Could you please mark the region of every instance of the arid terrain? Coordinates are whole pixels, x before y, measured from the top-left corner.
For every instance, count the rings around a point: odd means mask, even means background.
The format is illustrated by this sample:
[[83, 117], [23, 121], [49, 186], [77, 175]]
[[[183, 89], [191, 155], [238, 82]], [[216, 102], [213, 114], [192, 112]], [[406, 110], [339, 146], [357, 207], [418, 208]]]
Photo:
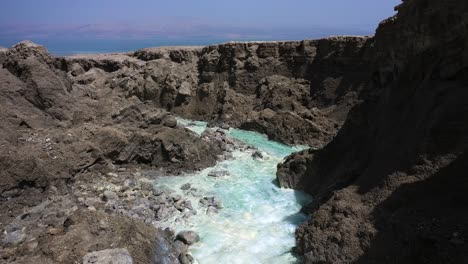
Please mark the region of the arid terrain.
[[[230, 157], [230, 151], [248, 148], [219, 131], [212, 130], [199, 136], [179, 123], [176, 117], [207, 121], [210, 126], [251, 130], [266, 134], [270, 139], [290, 145], [309, 145], [309, 149], [291, 155], [278, 165], [277, 179], [281, 187], [302, 190], [312, 195], [315, 201], [302, 209], [311, 217], [296, 230], [296, 252], [306, 263], [465, 263], [468, 259], [468, 156], [468, 2], [460, 0], [406, 0], [396, 8], [399, 13], [381, 23], [373, 37], [340, 36], [317, 40], [274, 42], [232, 42], [204, 47], [170, 47], [148, 48], [128, 53], [82, 55], [59, 57], [51, 55], [45, 47], [26, 41], [9, 48], [0, 48], [0, 214], [0, 263], [92, 263], [117, 259], [127, 263], [193, 263], [187, 248], [197, 241], [197, 235], [189, 232], [176, 234], [173, 230], [159, 228], [159, 223], [174, 214], [183, 219], [197, 213], [186, 197], [155, 188], [152, 182], [164, 175], [176, 175], [202, 170]], [[216, 201], [207, 199], [207, 207], [215, 211]]]

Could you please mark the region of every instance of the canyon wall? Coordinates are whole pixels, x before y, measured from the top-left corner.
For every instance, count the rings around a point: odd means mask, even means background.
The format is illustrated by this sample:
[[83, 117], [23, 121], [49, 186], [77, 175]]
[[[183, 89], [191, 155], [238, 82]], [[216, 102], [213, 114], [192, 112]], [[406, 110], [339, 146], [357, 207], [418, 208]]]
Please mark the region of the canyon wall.
[[365, 85], [364, 81], [368, 71], [371, 38], [363, 37], [332, 37], [327, 39], [306, 41], [230, 43], [205, 47], [182, 47], [148, 48], [125, 55], [93, 56], [74, 56], [67, 59], [69, 67], [82, 67], [86, 72], [95, 67], [101, 69], [110, 75], [107, 85], [126, 91], [128, 97], [134, 96], [187, 118], [208, 120], [212, 124], [243, 128], [257, 131], [267, 134], [270, 138], [290, 144], [307, 144], [317, 147], [322, 146], [332, 138], [346, 117], [348, 111], [358, 100], [358, 94]]
[[466, 195], [468, 188], [467, 160], [468, 134], [468, 1], [407, 0], [397, 7], [398, 14], [384, 21], [379, 25], [374, 40], [373, 60], [368, 84], [361, 93], [362, 101], [351, 110], [345, 123], [334, 139], [323, 149], [305, 151], [291, 156], [279, 166], [278, 179], [282, 186], [305, 190], [314, 196], [316, 202], [305, 209], [311, 213], [311, 219], [296, 231], [298, 250], [304, 257], [306, 263], [464, 263], [468, 257], [468, 201]]
[[[158, 203], [158, 196], [149, 196], [140, 168], [154, 170], [156, 175], [172, 175], [206, 168], [228, 155], [226, 142], [205, 136], [201, 138], [179, 126], [173, 114], [195, 119], [204, 119], [215, 125], [247, 128], [268, 134], [272, 138], [289, 144], [304, 143], [318, 148], [331, 140], [345, 119], [349, 109], [359, 101], [359, 94], [365, 85], [360, 76], [368, 72], [367, 56], [372, 48], [370, 37], [333, 37], [314, 41], [232, 43], [203, 47], [150, 48], [126, 54], [81, 55], [64, 58], [51, 56], [44, 47], [28, 41], [22, 42], [8, 49], [0, 49], [0, 99], [1, 105], [0, 152], [0, 228], [4, 231], [0, 245], [2, 260], [11, 263], [67, 263], [79, 261], [87, 252], [105, 250], [112, 245], [127, 248], [137, 263], [151, 263], [165, 258], [171, 263], [178, 263], [177, 257], [187, 253], [174, 247], [174, 235], [147, 224], [175, 208], [172, 203], [146, 208], [153, 203]], [[134, 240], [121, 239], [128, 232], [138, 233]], [[154, 247], [165, 248], [160, 253]], [[115, 204], [122, 199], [126, 204]]]
[[[212, 125], [239, 127], [266, 133], [270, 138], [291, 144], [308, 144], [317, 148], [329, 142], [343, 122], [352, 106], [360, 101], [359, 95], [365, 85], [372, 45], [372, 39], [367, 37], [333, 37], [327, 39], [306, 41], [230, 43], [205, 47], [175, 47], [149, 48], [126, 54], [79, 55], [65, 58], [51, 56], [44, 47], [28, 41], [22, 42], [8, 49], [0, 49], [0, 96], [2, 125], [0, 129], [0, 228], [4, 230], [0, 250], [3, 260], [13, 263], [43, 262], [66, 263], [78, 261], [88, 251], [107, 249], [111, 243], [127, 247], [137, 263], [149, 263], [148, 259], [167, 258], [177, 264], [177, 256], [185, 254], [173, 247], [173, 234], [156, 229], [146, 223], [165, 212], [146, 214], [155, 196], [146, 197], [140, 168], [155, 170], [158, 174], [177, 174], [206, 168], [227, 155], [225, 142], [197, 136], [178, 125], [173, 113], [187, 118], [208, 120]], [[130, 195], [126, 205], [115, 205], [114, 184], [125, 187], [117, 192], [121, 195]], [[89, 233], [88, 229], [99, 229], [100, 221], [123, 228]], [[124, 241], [119, 235], [130, 230], [141, 233], [134, 241]], [[131, 214], [130, 217], [106, 217], [115, 211]], [[67, 249], [61, 246], [72, 240], [81, 241]], [[158, 245], [168, 250], [155, 252], [151, 245]], [[122, 194], [126, 189], [136, 190], [133, 194]], [[86, 237], [80, 240], [75, 237], [82, 232]], [[44, 214], [57, 216], [50, 220]], [[107, 235], [98, 238], [100, 232]]]
[[[335, 37], [319, 40], [272, 42], [229, 43], [204, 47], [177, 47], [149, 48], [126, 54], [80, 55], [63, 58], [54, 58], [42, 47], [29, 42], [23, 42], [9, 49], [0, 48], [1, 107], [0, 148], [0, 227], [15, 235], [22, 233], [15, 227], [4, 223], [28, 222], [26, 230], [36, 237], [8, 236], [8, 243], [19, 237], [19, 243], [0, 248], [4, 261], [21, 263], [31, 261], [68, 263], [79, 260], [87, 251], [104, 249], [112, 243], [128, 246], [137, 263], [146, 263], [155, 258], [153, 248], [155, 236], [166, 240], [164, 247], [171, 248], [171, 235], [141, 223], [99, 214], [81, 205], [76, 211], [71, 210], [86, 193], [81, 186], [94, 186], [96, 180], [111, 181], [120, 166], [146, 166], [175, 174], [205, 168], [222, 158], [223, 145], [201, 139], [178, 125], [172, 113], [184, 117], [209, 121], [211, 125], [238, 127], [263, 132], [273, 139], [289, 144], [309, 144], [311, 149], [292, 155], [277, 167], [280, 186], [307, 191], [315, 197], [314, 203], [303, 208], [312, 217], [296, 231], [297, 252], [303, 256], [305, 263], [463, 263], [468, 257], [467, 229], [468, 145], [468, 2], [459, 0], [407, 0], [397, 7], [398, 14], [380, 24], [374, 37]], [[54, 230], [34, 226], [37, 221], [49, 221], [35, 211], [23, 214], [25, 208], [34, 206], [56, 213]], [[100, 219], [105, 219], [115, 234], [104, 237], [95, 245], [101, 231]], [[86, 242], [72, 245], [73, 250], [64, 250], [61, 245], [68, 244], [86, 231]], [[125, 241], [119, 238], [132, 231], [142, 234], [136, 241]], [[58, 200], [53, 205], [41, 203], [51, 197]], [[119, 177], [137, 177], [122, 170]]]

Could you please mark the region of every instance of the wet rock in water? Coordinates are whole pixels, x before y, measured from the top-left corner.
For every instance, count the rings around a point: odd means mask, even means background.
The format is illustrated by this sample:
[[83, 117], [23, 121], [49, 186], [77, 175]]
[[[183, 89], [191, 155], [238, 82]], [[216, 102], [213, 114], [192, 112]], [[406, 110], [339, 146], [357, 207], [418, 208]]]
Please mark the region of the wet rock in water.
[[194, 244], [199, 241], [200, 241], [200, 237], [199, 236], [196, 232], [192, 231], [183, 231], [179, 232], [176, 238], [176, 240], [182, 241], [184, 243], [189, 246]]
[[15, 230], [17, 231], [10, 232], [6, 232], [3, 237], [2, 242], [5, 245], [16, 245], [20, 243], [24, 240], [26, 235], [25, 234], [23, 230]]
[[174, 194], [173, 196], [172, 194], [172, 198], [174, 202], [176, 202], [182, 199], [182, 195], [178, 194]]
[[207, 210], [206, 209], [206, 213], [207, 215], [216, 214], [218, 213], [218, 209], [217, 208], [213, 206], [209, 206]]
[[202, 197], [204, 198], [200, 199], [200, 203], [205, 206], [209, 207], [211, 206], [217, 209], [222, 209], [223, 207], [221, 200], [219, 197]]
[[190, 190], [187, 190], [185, 194], [188, 195], [195, 197], [200, 197], [204, 194], [201, 191], [195, 188], [191, 188]]
[[177, 201], [175, 204], [174, 202], [174, 206], [177, 210], [182, 211], [184, 210], [182, 209], [185, 209], [184, 205], [184, 201], [182, 200]]
[[184, 209], [193, 210], [193, 208], [190, 201], [188, 200], [182, 200], [182, 199], [174, 203], [174, 207], [178, 210], [180, 211], [184, 211]]
[[264, 157], [262, 153], [263, 152], [258, 151], [255, 151], [251, 156], [253, 157], [251, 158], [258, 159], [263, 159]]
[[205, 206], [209, 206], [209, 198], [207, 197], [202, 197], [204, 198], [200, 199], [200, 203]]
[[116, 249], [108, 249], [100, 251], [97, 251], [86, 254], [83, 258], [83, 264], [133, 264], [133, 260], [130, 254], [127, 249], [123, 248]]
[[189, 254], [182, 254], [179, 256], [179, 260], [181, 264], [192, 264], [194, 261], [193, 257]]
[[222, 170], [218, 171], [213, 171], [208, 174], [209, 177], [212, 177], [217, 178], [222, 177], [229, 176], [229, 172], [227, 171]]
[[191, 184], [189, 183], [185, 183], [187, 184], [183, 184], [180, 189], [183, 190], [189, 190], [191, 188]]
[[187, 200], [186, 202], [185, 200], [184, 207], [192, 211], [194, 210], [192, 206], [191, 201]]
[[220, 198], [218, 197], [213, 197], [211, 205], [217, 208], [218, 209], [224, 208], [223, 207], [223, 206]]
[[108, 201], [110, 200], [114, 200], [118, 199], [118, 195], [115, 192], [109, 191], [108, 190], [104, 192], [104, 198]]
[[174, 252], [175, 250], [176, 256], [180, 256], [182, 254], [186, 253], [188, 250], [188, 246], [186, 244], [179, 240], [174, 241], [172, 245]]

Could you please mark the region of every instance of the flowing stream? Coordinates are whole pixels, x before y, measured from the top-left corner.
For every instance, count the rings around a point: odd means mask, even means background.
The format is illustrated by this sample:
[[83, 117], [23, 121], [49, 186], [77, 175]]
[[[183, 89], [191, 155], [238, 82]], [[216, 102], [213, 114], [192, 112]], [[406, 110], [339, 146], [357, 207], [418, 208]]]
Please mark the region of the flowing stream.
[[[312, 200], [309, 195], [297, 191], [279, 188], [275, 183], [276, 175], [276, 166], [285, 156], [302, 149], [291, 147], [268, 140], [266, 136], [257, 133], [235, 129], [230, 129], [227, 133], [232, 137], [254, 147], [263, 152], [264, 159], [255, 159], [251, 156], [254, 151], [243, 151], [237, 150], [233, 152], [233, 158], [218, 163], [215, 167], [209, 168], [194, 174], [178, 177], [162, 177], [157, 180], [157, 185], [162, 188], [169, 188], [184, 194], [180, 188], [183, 184], [190, 183], [191, 187], [200, 190], [204, 196], [215, 196], [221, 199], [223, 207], [217, 214], [205, 214], [197, 198], [193, 198], [192, 205], [199, 213], [191, 217], [189, 221], [177, 221], [170, 224], [177, 232], [183, 230], [193, 230], [200, 235], [201, 241], [190, 248], [191, 252], [197, 263], [203, 264], [220, 263], [298, 263], [297, 259], [291, 254], [291, 250], [295, 243], [294, 235], [295, 227], [306, 219], [304, 215], [299, 212], [301, 207]], [[184, 120], [178, 121], [200, 135], [206, 128], [206, 123], [202, 122], [190, 123]], [[214, 171], [227, 171], [229, 175], [216, 178], [207, 175]]]

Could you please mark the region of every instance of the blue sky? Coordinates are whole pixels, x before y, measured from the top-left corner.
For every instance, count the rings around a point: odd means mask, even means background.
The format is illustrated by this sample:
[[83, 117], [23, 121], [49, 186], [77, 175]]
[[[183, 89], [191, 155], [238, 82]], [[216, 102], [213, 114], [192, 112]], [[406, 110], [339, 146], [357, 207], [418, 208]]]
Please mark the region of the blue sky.
[[0, 12], [0, 45], [21, 39], [44, 40], [60, 39], [65, 40], [102, 39], [140, 40], [149, 39], [192, 39], [201, 38], [226, 39], [303, 39], [342, 34], [372, 34], [380, 21], [394, 14], [393, 7], [398, 4], [399, 0], [382, 1], [378, 0], [243, 0], [228, 1], [216, 0], [169, 0], [165, 1], [151, 0], [3, 0]]

